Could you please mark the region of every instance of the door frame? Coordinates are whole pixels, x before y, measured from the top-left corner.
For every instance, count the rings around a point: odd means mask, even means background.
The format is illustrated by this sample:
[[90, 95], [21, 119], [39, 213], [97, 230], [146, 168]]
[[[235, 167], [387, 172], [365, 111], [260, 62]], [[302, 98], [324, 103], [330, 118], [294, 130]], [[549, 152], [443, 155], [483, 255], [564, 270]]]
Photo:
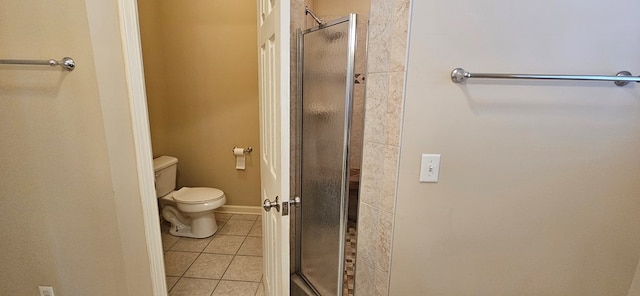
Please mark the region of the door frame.
[[152, 160], [153, 160], [146, 94], [142, 56], [142, 51], [138, 18], [137, 1], [123, 0], [118, 0], [120, 30], [123, 44], [123, 53], [129, 103], [134, 139], [137, 170], [147, 251], [149, 258], [152, 289], [155, 296], [167, 296], [167, 291], [161, 235], [158, 229], [158, 217], [157, 198], [155, 193], [154, 174]]
[[[142, 209], [145, 238], [150, 264], [151, 283], [154, 296], [164, 296], [168, 294], [166, 282], [161, 236], [158, 230], [158, 217], [157, 198], [155, 192], [154, 172], [152, 162], [153, 157], [152, 153], [151, 140], [146, 94], [139, 25], [137, 1], [123, 0], [118, 0], [120, 30], [123, 44], [123, 53], [126, 78], [136, 157], [136, 163]], [[290, 14], [288, 8], [285, 13]], [[285, 19], [289, 20], [288, 14]]]

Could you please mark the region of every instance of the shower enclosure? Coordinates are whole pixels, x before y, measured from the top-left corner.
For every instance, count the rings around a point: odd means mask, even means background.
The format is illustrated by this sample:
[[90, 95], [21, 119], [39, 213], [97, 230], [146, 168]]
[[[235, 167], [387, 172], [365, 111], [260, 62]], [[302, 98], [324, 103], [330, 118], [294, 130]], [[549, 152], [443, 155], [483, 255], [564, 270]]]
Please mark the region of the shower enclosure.
[[[353, 100], [356, 40], [356, 14], [351, 15], [304, 31], [299, 32], [299, 67], [301, 91], [298, 95], [298, 115], [297, 131], [299, 147], [296, 192], [302, 199], [294, 217], [295, 245], [292, 251], [293, 269], [291, 295], [343, 295], [343, 284], [345, 280], [345, 236], [347, 232], [349, 211], [356, 211], [356, 208], [349, 208], [350, 189], [359, 183], [350, 181], [350, 172], [359, 171], [359, 167], [351, 168], [349, 162]], [[357, 192], [351, 198], [357, 198]]]

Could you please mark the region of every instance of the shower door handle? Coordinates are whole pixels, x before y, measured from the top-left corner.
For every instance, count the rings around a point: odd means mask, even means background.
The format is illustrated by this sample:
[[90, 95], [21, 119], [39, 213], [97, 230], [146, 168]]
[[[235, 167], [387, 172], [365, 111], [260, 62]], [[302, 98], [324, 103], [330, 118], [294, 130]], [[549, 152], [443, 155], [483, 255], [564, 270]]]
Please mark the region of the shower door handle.
[[288, 201], [290, 202], [287, 202], [291, 205], [295, 205], [296, 207], [300, 206], [301, 200], [302, 199], [298, 196], [296, 196], [292, 199]]
[[290, 205], [292, 205], [296, 207], [299, 207], [301, 201], [300, 197], [296, 196], [294, 198], [288, 201], [283, 202], [282, 205], [282, 216], [288, 216], [289, 214]]
[[275, 199], [273, 202], [268, 199], [265, 199], [263, 203], [263, 208], [268, 212], [270, 211], [272, 207], [276, 207], [276, 211], [280, 212], [280, 209], [279, 198], [277, 195]]

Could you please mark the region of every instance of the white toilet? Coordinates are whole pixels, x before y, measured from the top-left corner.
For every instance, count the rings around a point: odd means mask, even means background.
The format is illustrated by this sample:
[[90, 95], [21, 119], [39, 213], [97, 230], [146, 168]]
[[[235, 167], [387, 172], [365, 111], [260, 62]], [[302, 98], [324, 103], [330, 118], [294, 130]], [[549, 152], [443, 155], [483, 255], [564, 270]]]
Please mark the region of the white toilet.
[[176, 186], [177, 158], [169, 156], [161, 156], [153, 160], [154, 165], [156, 188], [156, 194], [159, 199], [159, 203], [162, 218], [171, 223], [170, 234], [177, 236], [196, 238], [203, 238], [211, 236], [217, 231], [217, 225], [213, 211], [226, 203], [226, 198], [224, 192], [216, 188], [198, 187], [183, 187], [175, 191]]

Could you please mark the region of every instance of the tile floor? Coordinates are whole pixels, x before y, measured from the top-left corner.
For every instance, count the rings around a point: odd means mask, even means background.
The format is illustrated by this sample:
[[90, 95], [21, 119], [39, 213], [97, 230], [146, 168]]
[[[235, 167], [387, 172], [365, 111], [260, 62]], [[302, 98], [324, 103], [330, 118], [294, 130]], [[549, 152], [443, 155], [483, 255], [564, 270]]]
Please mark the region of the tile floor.
[[215, 213], [219, 229], [214, 236], [202, 239], [181, 238], [170, 235], [168, 231], [170, 225], [167, 221], [162, 224], [162, 235], [167, 285], [169, 296], [219, 296], [223, 295], [240, 296], [264, 295], [262, 280], [262, 228], [260, 215], [235, 214]]

